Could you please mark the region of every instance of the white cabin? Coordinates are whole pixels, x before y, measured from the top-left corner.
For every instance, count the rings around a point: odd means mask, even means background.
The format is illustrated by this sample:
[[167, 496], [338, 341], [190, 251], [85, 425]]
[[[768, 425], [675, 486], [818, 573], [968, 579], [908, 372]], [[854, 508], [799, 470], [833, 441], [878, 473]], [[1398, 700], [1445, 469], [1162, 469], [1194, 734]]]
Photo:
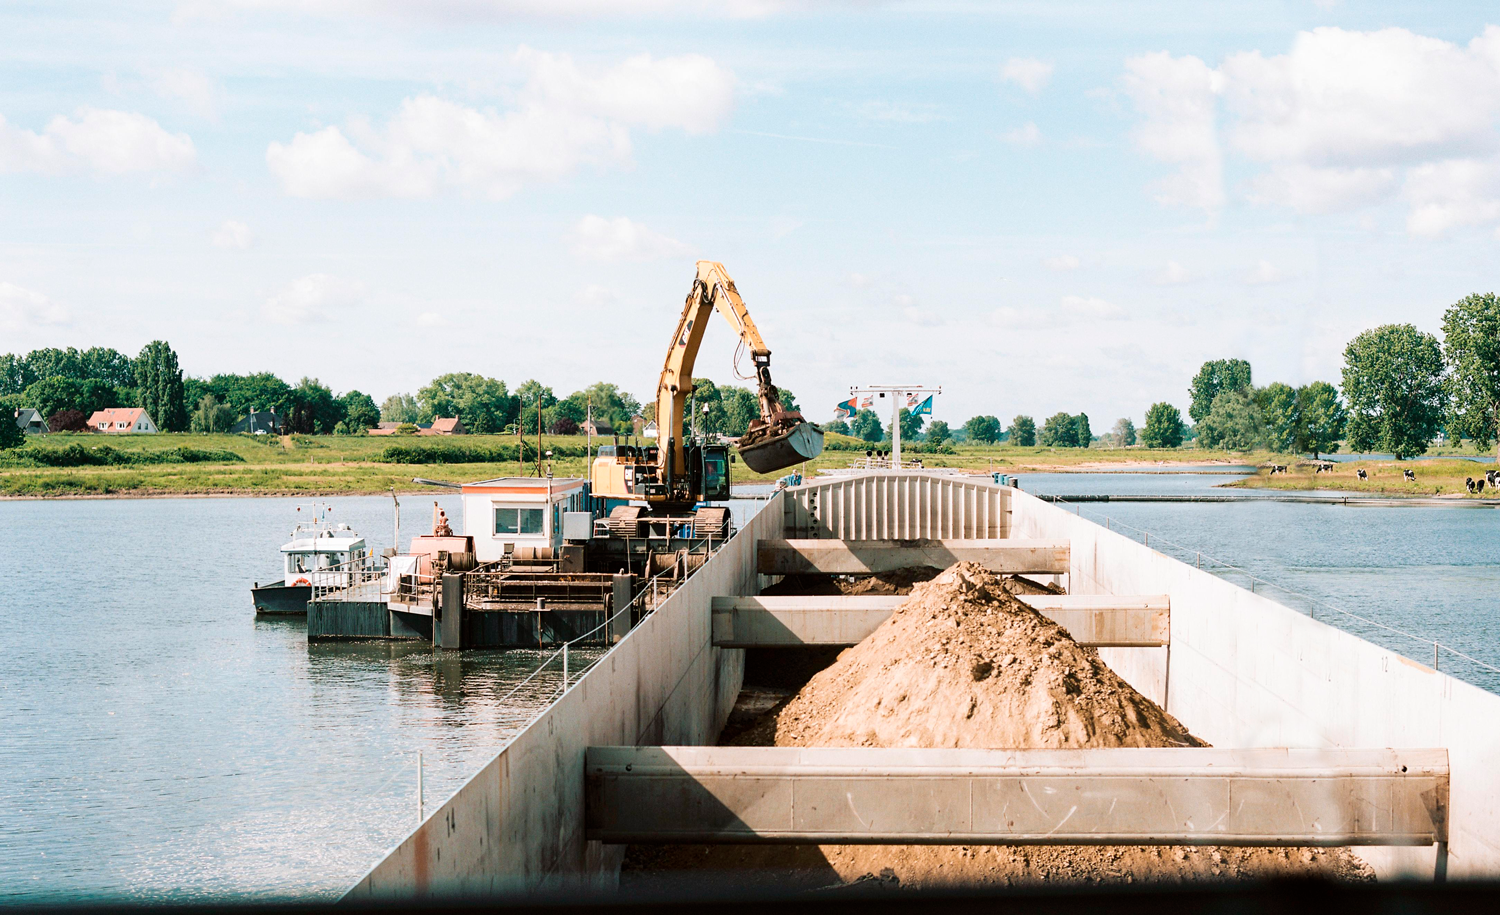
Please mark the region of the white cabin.
[[345, 586], [348, 571], [334, 569], [349, 562], [367, 557], [369, 552], [364, 539], [354, 532], [345, 523], [334, 527], [316, 526], [309, 528], [299, 527], [292, 533], [292, 539], [280, 548], [284, 559], [285, 583], [289, 585]]
[[508, 477], [462, 485], [464, 533], [474, 538], [476, 557], [479, 562], [496, 561], [522, 547], [561, 547], [563, 513], [589, 511], [586, 480], [578, 478], [546, 478]]

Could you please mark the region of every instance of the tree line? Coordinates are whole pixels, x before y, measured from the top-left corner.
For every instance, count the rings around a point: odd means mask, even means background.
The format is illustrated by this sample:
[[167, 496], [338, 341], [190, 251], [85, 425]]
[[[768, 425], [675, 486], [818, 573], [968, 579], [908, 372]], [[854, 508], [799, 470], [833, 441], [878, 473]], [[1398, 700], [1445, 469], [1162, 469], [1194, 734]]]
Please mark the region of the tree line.
[[[318, 379], [305, 377], [294, 385], [272, 373], [218, 374], [205, 378], [185, 376], [170, 345], [155, 340], [133, 358], [113, 349], [43, 349], [0, 356], [0, 409], [36, 408], [54, 431], [84, 431], [89, 414], [111, 407], [142, 407], [162, 431], [225, 432], [251, 411], [271, 411], [281, 417], [284, 431], [299, 434], [359, 434], [382, 422], [417, 425], [443, 417], [458, 417], [469, 431], [483, 434], [536, 429], [538, 406], [543, 430], [555, 435], [578, 434], [589, 415], [616, 428], [629, 427], [635, 415], [654, 419], [654, 401], [645, 404], [613, 384], [600, 381], [560, 399], [551, 388], [532, 378], [511, 390], [505, 381], [473, 373], [450, 373], [439, 376], [413, 393], [393, 394], [378, 406], [372, 397], [355, 389], [338, 395]], [[696, 378], [691, 402], [699, 434], [742, 435], [759, 415], [758, 397], [747, 389]], [[797, 409], [795, 396], [783, 388], [780, 399], [786, 408]]]

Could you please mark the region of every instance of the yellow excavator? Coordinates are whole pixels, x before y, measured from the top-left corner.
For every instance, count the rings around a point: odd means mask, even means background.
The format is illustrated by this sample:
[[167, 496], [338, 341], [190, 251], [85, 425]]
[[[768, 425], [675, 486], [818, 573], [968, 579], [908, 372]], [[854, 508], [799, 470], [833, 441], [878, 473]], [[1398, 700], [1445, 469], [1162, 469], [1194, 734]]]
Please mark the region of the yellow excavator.
[[[645, 447], [618, 444], [601, 448], [590, 473], [592, 494], [597, 498], [643, 502], [650, 515], [687, 515], [699, 502], [724, 500], [729, 497], [729, 465], [732, 460], [725, 445], [693, 440], [685, 415], [693, 389], [693, 368], [711, 311], [716, 310], [729, 322], [751, 355], [756, 371], [760, 414], [735, 446], [747, 467], [758, 473], [770, 473], [816, 457], [823, 449], [823, 432], [797, 411], [785, 409], [770, 373], [770, 352], [756, 328], [737, 289], [721, 263], [697, 261], [697, 273], [671, 341], [658, 386], [656, 402], [657, 444]], [[693, 514], [695, 533], [716, 532], [729, 522], [727, 509], [702, 509]], [[640, 518], [641, 506], [620, 506], [611, 511], [610, 526], [627, 533]]]

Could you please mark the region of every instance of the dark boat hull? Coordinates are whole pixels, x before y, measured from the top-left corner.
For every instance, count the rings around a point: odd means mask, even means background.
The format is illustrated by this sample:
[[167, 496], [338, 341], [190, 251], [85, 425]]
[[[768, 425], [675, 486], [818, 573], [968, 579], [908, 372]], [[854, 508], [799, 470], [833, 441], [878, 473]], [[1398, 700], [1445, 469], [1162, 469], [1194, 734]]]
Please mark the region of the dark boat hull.
[[306, 616], [307, 604], [311, 597], [311, 585], [288, 585], [282, 581], [252, 588], [252, 597], [257, 615], [272, 616]]

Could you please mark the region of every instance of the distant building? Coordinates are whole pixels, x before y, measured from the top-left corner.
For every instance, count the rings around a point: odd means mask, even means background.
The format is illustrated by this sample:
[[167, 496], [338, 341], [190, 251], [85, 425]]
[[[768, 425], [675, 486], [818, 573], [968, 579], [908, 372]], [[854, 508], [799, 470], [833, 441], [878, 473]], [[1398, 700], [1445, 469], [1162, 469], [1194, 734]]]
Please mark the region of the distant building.
[[614, 435], [614, 430], [611, 424], [607, 420], [597, 419], [587, 420], [580, 426], [580, 432], [584, 434], [590, 434], [596, 437], [608, 437]]
[[643, 416], [637, 414], [632, 416], [630, 421], [635, 436], [640, 437], [643, 435], [645, 420]]
[[88, 426], [92, 431], [110, 434], [140, 433], [153, 434], [160, 431], [142, 408], [111, 408], [95, 412], [89, 417]]
[[230, 433], [255, 435], [266, 434], [280, 434], [283, 427], [283, 421], [281, 417], [272, 411], [253, 411], [231, 426]]
[[16, 424], [27, 434], [44, 434], [50, 432], [48, 425], [39, 412], [30, 408], [21, 408], [16, 415]]
[[658, 427], [654, 420], [645, 423], [640, 433], [643, 438], [654, 439], [658, 437]]
[[447, 418], [438, 417], [434, 420], [429, 429], [425, 430], [422, 434], [445, 435], [461, 435], [468, 434], [459, 417]]

